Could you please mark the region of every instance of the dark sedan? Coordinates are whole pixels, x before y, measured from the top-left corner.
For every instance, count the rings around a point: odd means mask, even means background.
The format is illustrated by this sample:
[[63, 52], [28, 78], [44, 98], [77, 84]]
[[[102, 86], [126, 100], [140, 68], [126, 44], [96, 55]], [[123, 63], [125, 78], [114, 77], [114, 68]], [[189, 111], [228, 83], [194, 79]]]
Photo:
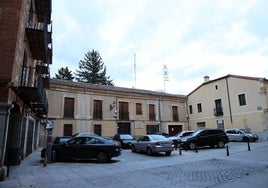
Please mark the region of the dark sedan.
[[132, 135], [128, 134], [116, 134], [113, 139], [121, 143], [121, 147], [124, 149], [129, 149], [131, 148], [131, 144], [136, 141], [133, 137]]
[[[73, 137], [69, 136], [64, 136], [60, 137], [56, 137], [54, 141], [53, 140], [53, 144], [59, 144], [64, 143], [71, 139]], [[46, 154], [46, 148], [43, 148], [41, 151], [41, 158], [44, 159]]]
[[108, 162], [112, 157], [116, 157], [121, 155], [121, 148], [120, 143], [115, 141], [98, 136], [85, 136], [81, 137], [75, 137], [69, 140], [65, 143], [54, 145], [52, 147], [52, 161], [61, 160], [82, 160], [97, 159], [98, 162], [103, 163]]

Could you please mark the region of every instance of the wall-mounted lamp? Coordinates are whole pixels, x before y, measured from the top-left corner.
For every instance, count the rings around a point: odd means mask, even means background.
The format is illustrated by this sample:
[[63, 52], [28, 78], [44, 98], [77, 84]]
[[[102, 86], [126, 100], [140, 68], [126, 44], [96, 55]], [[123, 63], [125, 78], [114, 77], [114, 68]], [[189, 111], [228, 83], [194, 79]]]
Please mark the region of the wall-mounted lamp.
[[110, 106], [110, 110], [111, 110], [116, 106], [116, 102], [114, 100], [112, 104], [110, 104], [109, 108]]

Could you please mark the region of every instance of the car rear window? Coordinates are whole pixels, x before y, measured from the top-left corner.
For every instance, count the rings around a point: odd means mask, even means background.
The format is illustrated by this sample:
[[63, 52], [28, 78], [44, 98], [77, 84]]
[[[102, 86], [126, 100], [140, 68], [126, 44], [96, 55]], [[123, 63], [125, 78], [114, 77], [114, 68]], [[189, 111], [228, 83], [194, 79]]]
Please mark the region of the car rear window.
[[132, 139], [134, 138], [130, 135], [120, 135], [120, 138], [123, 139]]
[[161, 135], [150, 135], [153, 140], [156, 141], [165, 140], [169, 140], [167, 138]]

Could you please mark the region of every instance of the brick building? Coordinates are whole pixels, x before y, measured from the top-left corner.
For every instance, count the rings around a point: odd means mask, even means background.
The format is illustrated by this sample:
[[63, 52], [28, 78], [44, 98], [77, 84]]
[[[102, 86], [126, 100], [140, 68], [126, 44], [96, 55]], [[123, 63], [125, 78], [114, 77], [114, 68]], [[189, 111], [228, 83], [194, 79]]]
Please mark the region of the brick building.
[[51, 19], [51, 0], [0, 0], [0, 63], [1, 67], [0, 72], [0, 161], [0, 180], [4, 179], [7, 171], [6, 168], [7, 164], [12, 165], [19, 164], [22, 159], [30, 154], [33, 150], [37, 148], [39, 143], [39, 128], [43, 122], [45, 122], [48, 111], [48, 104], [45, 89], [49, 88], [49, 66], [52, 62], [52, 40], [51, 36], [52, 32]]

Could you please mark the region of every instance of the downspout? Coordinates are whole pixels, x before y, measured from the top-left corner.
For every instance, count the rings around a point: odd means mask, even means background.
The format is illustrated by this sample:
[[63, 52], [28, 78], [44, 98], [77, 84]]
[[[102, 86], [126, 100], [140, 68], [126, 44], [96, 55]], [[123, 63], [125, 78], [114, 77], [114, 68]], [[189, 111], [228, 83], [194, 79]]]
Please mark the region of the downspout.
[[162, 129], [161, 120], [162, 122], [161, 115], [161, 101], [162, 97], [161, 95], [158, 99], [158, 107], [159, 121], [159, 126], [160, 130], [159, 131], [163, 130]]
[[228, 80], [226, 76], [225, 80], [226, 79], [227, 92], [228, 100], [229, 109], [230, 117], [231, 125], [233, 122], [232, 115], [232, 111], [231, 107], [230, 96], [229, 89]]

